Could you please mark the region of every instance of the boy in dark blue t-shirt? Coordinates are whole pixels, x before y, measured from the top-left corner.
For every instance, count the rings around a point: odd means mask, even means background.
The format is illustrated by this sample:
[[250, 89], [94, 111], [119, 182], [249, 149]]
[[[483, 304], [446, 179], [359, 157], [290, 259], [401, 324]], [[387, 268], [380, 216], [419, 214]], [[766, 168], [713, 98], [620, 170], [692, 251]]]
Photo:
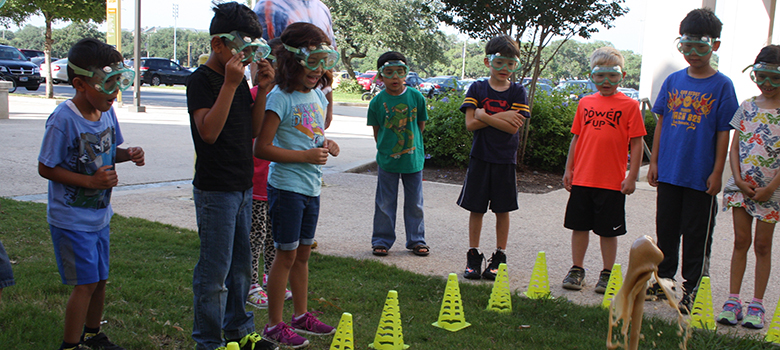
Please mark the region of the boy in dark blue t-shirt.
[[[519, 144], [519, 128], [523, 125], [524, 119], [530, 116], [525, 90], [520, 83], [512, 83], [509, 79], [510, 75], [520, 69], [518, 44], [510, 37], [502, 34], [490, 40], [486, 46], [484, 63], [490, 70], [490, 79], [472, 84], [460, 109], [465, 113], [467, 130], [474, 132], [473, 141], [467, 173], [457, 204], [471, 212], [469, 219], [469, 249], [467, 253], [467, 265], [463, 277], [470, 279], [484, 278], [494, 280], [500, 263], [506, 263], [505, 249], [507, 245], [509, 226], [509, 211], [518, 210], [515, 166], [517, 149]], [[479, 248], [483, 216], [487, 211], [488, 207], [496, 214], [496, 249], [484, 271], [480, 273], [484, 257]]]

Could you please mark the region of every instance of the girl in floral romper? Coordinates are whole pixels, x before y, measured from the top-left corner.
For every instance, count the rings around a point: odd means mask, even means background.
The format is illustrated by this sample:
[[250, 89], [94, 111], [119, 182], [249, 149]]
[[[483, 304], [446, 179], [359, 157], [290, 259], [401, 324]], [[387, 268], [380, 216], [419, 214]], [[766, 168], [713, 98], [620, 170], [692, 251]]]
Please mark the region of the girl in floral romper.
[[[719, 324], [734, 325], [742, 321], [742, 327], [759, 329], [764, 327], [764, 312], [763, 299], [770, 275], [772, 242], [775, 225], [780, 218], [780, 177], [776, 175], [780, 170], [780, 133], [780, 46], [770, 45], [762, 49], [752, 66], [751, 78], [761, 90], [761, 94], [743, 102], [730, 123], [736, 129], [730, 149], [730, 164], [733, 175], [724, 188], [724, 211], [732, 207], [735, 238], [731, 266], [729, 296], [717, 318]], [[756, 258], [754, 296], [744, 315], [739, 295], [747, 261], [747, 255], [752, 242]], [[753, 218], [756, 218], [755, 237], [751, 232]]]

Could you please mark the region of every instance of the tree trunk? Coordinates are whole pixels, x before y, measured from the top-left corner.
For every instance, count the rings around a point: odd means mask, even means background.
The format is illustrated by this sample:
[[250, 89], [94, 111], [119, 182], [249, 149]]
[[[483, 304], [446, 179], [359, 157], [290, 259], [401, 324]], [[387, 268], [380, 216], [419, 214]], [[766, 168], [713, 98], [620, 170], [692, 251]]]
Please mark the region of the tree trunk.
[[45, 55], [45, 65], [47, 70], [46, 89], [46, 98], [53, 99], [53, 82], [51, 64], [51, 56], [50, 54], [53, 42], [52, 37], [52, 19], [50, 13], [44, 13], [45, 23], [46, 23], [45, 36], [45, 45], [44, 49]]

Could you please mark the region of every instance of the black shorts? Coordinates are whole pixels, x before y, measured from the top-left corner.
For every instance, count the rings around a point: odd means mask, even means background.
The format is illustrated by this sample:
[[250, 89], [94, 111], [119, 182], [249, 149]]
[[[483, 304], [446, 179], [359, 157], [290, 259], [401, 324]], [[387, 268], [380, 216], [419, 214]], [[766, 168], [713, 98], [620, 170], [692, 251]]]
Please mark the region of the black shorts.
[[463, 186], [457, 204], [470, 212], [487, 213], [488, 206], [495, 213], [501, 213], [513, 211], [518, 209], [517, 194], [516, 166], [512, 164], [500, 164], [488, 162], [472, 157], [469, 164]]
[[625, 195], [620, 191], [578, 186], [572, 186], [570, 197], [567, 204], [564, 227], [577, 231], [592, 231], [596, 234], [603, 237], [614, 237], [626, 234], [625, 215]]

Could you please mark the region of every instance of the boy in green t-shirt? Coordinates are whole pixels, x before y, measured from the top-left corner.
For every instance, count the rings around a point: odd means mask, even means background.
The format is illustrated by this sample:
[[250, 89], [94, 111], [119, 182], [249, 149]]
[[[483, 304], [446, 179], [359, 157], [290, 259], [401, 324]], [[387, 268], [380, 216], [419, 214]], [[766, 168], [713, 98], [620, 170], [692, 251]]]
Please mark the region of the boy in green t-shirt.
[[426, 244], [424, 234], [422, 183], [422, 173], [425, 155], [422, 137], [426, 119], [428, 119], [425, 98], [418, 90], [405, 87], [404, 81], [408, 71], [407, 61], [402, 53], [391, 51], [380, 55], [377, 64], [377, 79], [385, 84], [385, 89], [370, 101], [367, 119], [367, 124], [373, 127], [377, 150], [378, 176], [372, 239], [372, 251], [374, 255], [385, 256], [395, 241], [395, 227], [399, 176], [403, 182], [404, 190], [404, 218], [406, 233], [406, 248], [411, 250], [415, 255], [424, 256], [429, 255], [429, 248]]

